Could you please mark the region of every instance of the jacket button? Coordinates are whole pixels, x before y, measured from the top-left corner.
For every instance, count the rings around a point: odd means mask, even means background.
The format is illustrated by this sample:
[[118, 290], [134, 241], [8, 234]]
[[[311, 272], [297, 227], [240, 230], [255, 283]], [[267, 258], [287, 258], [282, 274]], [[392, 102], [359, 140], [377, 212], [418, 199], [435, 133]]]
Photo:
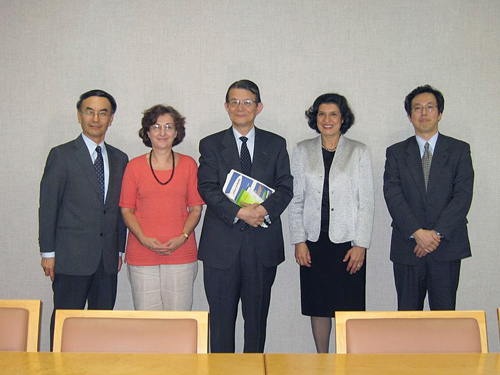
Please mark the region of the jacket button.
[[101, 238], [103, 235], [103, 233], [100, 233]]

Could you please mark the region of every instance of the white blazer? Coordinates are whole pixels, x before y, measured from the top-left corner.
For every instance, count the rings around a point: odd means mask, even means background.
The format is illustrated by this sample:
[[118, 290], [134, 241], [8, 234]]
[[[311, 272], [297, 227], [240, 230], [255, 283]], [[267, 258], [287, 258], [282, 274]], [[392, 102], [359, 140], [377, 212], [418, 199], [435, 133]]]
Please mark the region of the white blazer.
[[[374, 203], [373, 176], [370, 157], [368, 149], [363, 143], [341, 136], [339, 140], [329, 175], [330, 216], [329, 229], [329, 239], [335, 243], [351, 242], [353, 246], [369, 248], [371, 241], [374, 213]], [[321, 136], [315, 138], [299, 142], [292, 158], [291, 171], [294, 178], [294, 196], [288, 209], [291, 243], [295, 244], [307, 241], [317, 242], [320, 234], [322, 197], [325, 171], [322, 153]]]

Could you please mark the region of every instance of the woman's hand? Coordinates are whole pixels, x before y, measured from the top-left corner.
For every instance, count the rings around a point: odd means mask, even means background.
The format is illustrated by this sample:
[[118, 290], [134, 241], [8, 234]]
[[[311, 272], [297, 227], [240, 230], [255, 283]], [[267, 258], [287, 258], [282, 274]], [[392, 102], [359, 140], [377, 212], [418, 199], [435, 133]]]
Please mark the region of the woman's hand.
[[158, 240], [156, 238], [148, 237], [141, 237], [140, 242], [143, 246], [156, 253], [161, 254], [168, 250], [168, 248]]
[[346, 269], [351, 275], [357, 272], [362, 266], [364, 262], [366, 249], [362, 247], [357, 246], [353, 246], [347, 253], [343, 261], [344, 262], [349, 262]]
[[296, 261], [299, 266], [311, 267], [311, 259], [310, 252], [305, 242], [301, 242], [303, 243], [299, 243], [295, 244], [295, 255]]
[[187, 241], [186, 237], [182, 234], [182, 235], [169, 239], [164, 245], [164, 247], [168, 250], [163, 252], [164, 255], [169, 255], [179, 248], [182, 245]]

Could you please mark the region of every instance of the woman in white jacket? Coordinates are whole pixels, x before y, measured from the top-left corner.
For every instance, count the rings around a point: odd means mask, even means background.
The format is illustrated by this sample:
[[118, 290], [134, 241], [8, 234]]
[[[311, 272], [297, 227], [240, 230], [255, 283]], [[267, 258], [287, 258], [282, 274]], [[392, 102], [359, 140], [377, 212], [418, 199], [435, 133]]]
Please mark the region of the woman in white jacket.
[[300, 269], [302, 314], [311, 316], [312, 331], [318, 353], [328, 353], [332, 319], [338, 310], [365, 310], [366, 259], [366, 250], [370, 245], [373, 222], [374, 208], [373, 178], [370, 156], [366, 145], [343, 136], [353, 124], [355, 118], [344, 96], [332, 93], [319, 96], [306, 112], [309, 126], [321, 135], [317, 137], [299, 142], [293, 155], [291, 168], [294, 179], [294, 196], [288, 210], [291, 241], [295, 246], [295, 257]]

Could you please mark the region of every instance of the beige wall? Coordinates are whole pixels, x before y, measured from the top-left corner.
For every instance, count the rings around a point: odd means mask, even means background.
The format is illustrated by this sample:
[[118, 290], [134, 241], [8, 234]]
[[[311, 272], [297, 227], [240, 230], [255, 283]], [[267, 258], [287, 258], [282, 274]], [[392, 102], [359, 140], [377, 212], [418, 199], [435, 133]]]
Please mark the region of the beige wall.
[[[386, 147], [413, 134], [402, 105], [405, 95], [419, 84], [431, 83], [444, 92], [447, 105], [439, 129], [444, 133], [470, 142], [476, 174], [474, 198], [469, 217], [473, 257], [463, 262], [458, 301], [458, 309], [486, 309], [491, 351], [499, 351], [495, 308], [500, 306], [498, 251], [500, 220], [498, 191], [500, 154], [498, 143], [500, 132], [500, 1], [363, 0], [191, 1], [112, 0], [106, 1], [26, 1], [3, 0], [0, 6], [0, 101], [2, 150], [0, 192], [2, 197], [0, 246], [1, 250], [0, 298], [40, 298], [43, 302], [42, 350], [48, 350], [48, 320], [52, 308], [50, 283], [39, 266], [37, 235], [38, 187], [49, 148], [75, 138], [80, 133], [74, 107], [80, 93], [99, 87], [115, 95], [119, 108], [106, 140], [134, 157], [147, 151], [137, 136], [142, 111], [156, 103], [169, 103], [187, 116], [187, 138], [176, 150], [198, 158], [198, 142], [202, 137], [230, 126], [222, 104], [227, 86], [237, 79], [248, 78], [259, 84], [265, 108], [256, 121], [258, 126], [285, 136], [291, 153], [298, 141], [315, 135], [306, 125], [303, 112], [319, 94], [332, 90], [346, 95], [358, 119], [347, 135], [368, 144], [372, 154], [376, 192], [376, 213], [372, 247], [368, 254], [368, 310], [396, 309], [396, 298], [389, 255], [390, 219], [382, 195], [382, 177]], [[285, 214], [284, 219], [288, 260], [278, 268], [268, 324], [267, 352], [314, 352], [308, 319], [300, 315], [297, 267], [293, 258]], [[125, 271], [120, 274], [117, 309], [132, 309], [131, 294]], [[207, 309], [200, 272], [196, 284], [195, 309]], [[242, 347], [241, 325], [239, 321], [238, 350]]]

